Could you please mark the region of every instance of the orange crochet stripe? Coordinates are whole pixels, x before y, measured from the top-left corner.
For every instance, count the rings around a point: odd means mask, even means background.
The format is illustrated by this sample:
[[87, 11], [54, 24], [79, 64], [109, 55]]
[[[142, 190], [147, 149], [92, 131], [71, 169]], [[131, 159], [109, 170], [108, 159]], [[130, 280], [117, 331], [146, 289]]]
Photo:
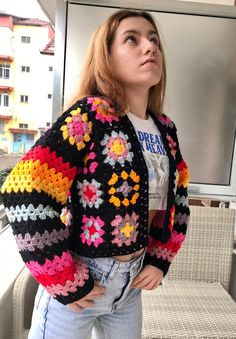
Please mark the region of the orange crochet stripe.
[[189, 181], [190, 177], [189, 170], [184, 160], [182, 160], [177, 166], [179, 173], [178, 187], [182, 186], [181, 185], [185, 188], [187, 188]]
[[65, 204], [67, 200], [67, 194], [72, 184], [72, 180], [70, 180], [67, 176], [63, 176], [62, 172], [56, 173], [54, 168], [48, 169], [48, 165], [46, 163], [42, 164], [40, 160], [32, 161], [34, 160], [29, 160], [23, 161], [22, 159], [16, 166], [8, 177], [4, 184], [2, 188], [2, 193], [6, 192], [8, 193], [15, 192], [15, 193], [27, 191], [27, 192], [31, 192], [35, 190], [40, 193], [40, 192], [44, 192], [53, 198], [58, 202], [62, 204]]
[[58, 157], [56, 156], [56, 152], [51, 152], [49, 147], [44, 148], [40, 145], [36, 147], [34, 147], [21, 159], [24, 160], [40, 160], [41, 164], [47, 163], [46, 164], [48, 165], [48, 169], [55, 168], [56, 173], [62, 172], [63, 176], [67, 176], [70, 180], [73, 180], [75, 176], [76, 172], [76, 168], [75, 167], [71, 167], [69, 162], [63, 162], [62, 157]]

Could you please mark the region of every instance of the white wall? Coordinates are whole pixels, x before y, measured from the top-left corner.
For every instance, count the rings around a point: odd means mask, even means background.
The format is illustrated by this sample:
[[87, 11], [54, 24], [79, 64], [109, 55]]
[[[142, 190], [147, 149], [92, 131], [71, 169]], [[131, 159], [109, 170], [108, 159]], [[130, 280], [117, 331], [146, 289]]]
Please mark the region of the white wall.
[[13, 32], [12, 31], [9, 27], [0, 27], [0, 42], [1, 40], [0, 47], [0, 55], [13, 56], [12, 41]]

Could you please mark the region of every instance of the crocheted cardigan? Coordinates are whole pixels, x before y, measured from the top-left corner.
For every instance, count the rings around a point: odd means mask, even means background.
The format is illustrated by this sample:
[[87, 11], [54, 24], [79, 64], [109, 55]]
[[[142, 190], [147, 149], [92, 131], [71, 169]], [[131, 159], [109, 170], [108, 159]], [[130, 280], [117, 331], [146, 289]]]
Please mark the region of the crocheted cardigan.
[[67, 304], [82, 298], [92, 290], [94, 282], [89, 269], [79, 256], [96, 257], [103, 257], [128, 254], [147, 247], [144, 263], [153, 265], [161, 269], [165, 276], [172, 261], [184, 240], [189, 216], [187, 189], [189, 178], [188, 168], [181, 156], [174, 123], [164, 114], [157, 116], [150, 112], [160, 132], [169, 160], [169, 184], [166, 211], [157, 212], [148, 231], [148, 171], [135, 130], [127, 115], [117, 116], [114, 107], [103, 98], [94, 96], [81, 99], [63, 114], [24, 156], [11, 172], [2, 187], [2, 195], [8, 218], [12, 226], [18, 248], [27, 267], [38, 282], [44, 286], [49, 293], [61, 303]]

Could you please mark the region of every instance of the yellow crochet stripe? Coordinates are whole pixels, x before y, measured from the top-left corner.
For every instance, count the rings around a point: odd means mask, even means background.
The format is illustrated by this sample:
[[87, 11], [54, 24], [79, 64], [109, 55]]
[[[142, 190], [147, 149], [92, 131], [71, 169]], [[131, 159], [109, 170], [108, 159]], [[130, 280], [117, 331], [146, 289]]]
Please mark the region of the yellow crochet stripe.
[[55, 173], [55, 168], [48, 169], [48, 164], [41, 164], [40, 160], [35, 161], [31, 160], [27, 160], [25, 161], [20, 161], [15, 167], [7, 178], [2, 187], [2, 193], [9, 193], [14, 192], [16, 193], [25, 191], [31, 193], [34, 189], [38, 192], [44, 192], [53, 198], [58, 202], [62, 204], [65, 204], [67, 200], [67, 194], [72, 184], [72, 180], [65, 176], [63, 177], [62, 172]]

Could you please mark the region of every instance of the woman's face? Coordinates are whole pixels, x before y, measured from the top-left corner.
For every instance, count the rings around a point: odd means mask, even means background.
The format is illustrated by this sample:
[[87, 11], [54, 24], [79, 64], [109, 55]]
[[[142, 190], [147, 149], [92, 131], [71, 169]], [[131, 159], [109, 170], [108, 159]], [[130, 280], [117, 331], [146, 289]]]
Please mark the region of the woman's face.
[[159, 49], [159, 40], [158, 35], [150, 22], [142, 17], [129, 17], [121, 21], [117, 29], [114, 40], [111, 47], [110, 56], [110, 62], [114, 73], [117, 78], [125, 88], [134, 90], [139, 88], [148, 89], [160, 81], [162, 73], [162, 55]]

